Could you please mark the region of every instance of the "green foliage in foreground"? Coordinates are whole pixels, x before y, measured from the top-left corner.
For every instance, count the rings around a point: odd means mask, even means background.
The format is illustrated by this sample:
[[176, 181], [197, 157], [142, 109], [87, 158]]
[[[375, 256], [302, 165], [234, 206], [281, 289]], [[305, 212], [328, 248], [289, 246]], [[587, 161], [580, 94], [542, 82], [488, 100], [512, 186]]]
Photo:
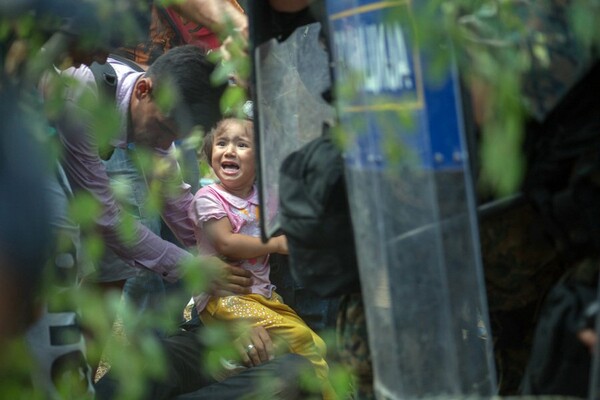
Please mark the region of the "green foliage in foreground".
[[[523, 80], [533, 64], [547, 68], [551, 66], [547, 45], [554, 42], [553, 32], [535, 32], [523, 22], [523, 15], [531, 12], [523, 2], [511, 1], [433, 0], [425, 3], [414, 15], [421, 46], [434, 48], [441, 43], [451, 43], [458, 50], [456, 59], [469, 87], [481, 90], [486, 101], [482, 106], [481, 166], [481, 189], [501, 195], [517, 191], [523, 172], [524, 160], [520, 150], [523, 138], [523, 123], [530, 111], [522, 96]], [[167, 331], [176, 329], [177, 319], [166, 317], [182, 315], [182, 297], [169, 299], [162, 312], [137, 318], [117, 293], [102, 294], [86, 283], [67, 292], [59, 291], [51, 283], [46, 286], [46, 297], [52, 303], [63, 303], [80, 310], [82, 324], [94, 334], [99, 343], [110, 343], [107, 347], [90, 344], [91, 360], [105, 359], [122, 382], [121, 399], [137, 399], [144, 393], [146, 380], [163, 377], [166, 371], [164, 357], [151, 328]], [[0, 366], [0, 399], [37, 399], [43, 396], [34, 389], [29, 390], [26, 375], [33, 368], [22, 343], [19, 339], [11, 346], [1, 350], [4, 364]], [[70, 214], [83, 231], [83, 249], [87, 262], [93, 264], [99, 260], [104, 250], [104, 243], [93, 227], [100, 208], [91, 197], [79, 195], [71, 201]], [[596, 0], [575, 0], [568, 9], [567, 22], [585, 50], [599, 41], [600, 25], [595, 23], [595, 16], [599, 15], [600, 2]], [[22, 40], [28, 43], [24, 64], [39, 62], [36, 57], [43, 40], [36, 21], [30, 14], [16, 18], [0, 18], [0, 40]], [[243, 79], [248, 79], [250, 64], [243, 51], [244, 45], [238, 38], [230, 46], [231, 61], [215, 60], [221, 64], [213, 78], [216, 83], [224, 81], [234, 72]], [[90, 123], [95, 129], [100, 145], [108, 144], [118, 122], [110, 105], [96, 103], [89, 99], [92, 118]], [[184, 283], [186, 293], [198, 292], [207, 285], [210, 269], [204, 264], [190, 264], [185, 268]], [[233, 357], [231, 345], [232, 335], [220, 326], [206, 332], [206, 338], [219, 356]], [[222, 100], [222, 109], [235, 112], [247, 97], [246, 92], [238, 87], [230, 87]], [[338, 393], [346, 393], [350, 384], [349, 373], [335, 362], [331, 367], [331, 380]], [[162, 205], [160, 196], [168, 187], [150, 186], [149, 209], [158, 214]], [[401, 144], [393, 141], [386, 147], [390, 160], [411, 158]], [[431, 75], [433, 80], [447, 65], [449, 52], [439, 52], [434, 59]], [[160, 174], [160, 167], [148, 154], [140, 158], [141, 168]], [[76, 398], [77, 391], [68, 380], [60, 388], [65, 399]], [[121, 233], [124, 240], [131, 239], [133, 220], [125, 218]], [[62, 108], [59, 100], [44, 104], [50, 117]], [[114, 187], [116, 197], [125, 195], [130, 186], [125, 183]], [[124, 331], [115, 335], [114, 314], [124, 322]], [[166, 91], [161, 97], [161, 105], [167, 108], [174, 97]], [[200, 131], [187, 142], [192, 148], [199, 145]], [[215, 356], [211, 355], [205, 360], [207, 370], [214, 368]], [[57, 149], [52, 137], [44, 136], [47, 145]], [[8, 58], [2, 60], [4, 68], [13, 61]], [[398, 120], [411, 124], [402, 114]], [[336, 349], [331, 339], [328, 344], [330, 349]]]

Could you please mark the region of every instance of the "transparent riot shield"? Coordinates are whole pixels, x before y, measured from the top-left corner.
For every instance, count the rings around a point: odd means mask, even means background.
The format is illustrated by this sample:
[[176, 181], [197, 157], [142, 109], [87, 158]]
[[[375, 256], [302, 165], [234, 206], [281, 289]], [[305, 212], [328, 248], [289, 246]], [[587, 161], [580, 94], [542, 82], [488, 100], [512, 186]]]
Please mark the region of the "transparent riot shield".
[[327, 2], [334, 56], [336, 93], [343, 136], [347, 140], [346, 157], [348, 190], [355, 233], [374, 373], [375, 392], [379, 399], [401, 399], [458, 396], [491, 396], [497, 391], [478, 236], [474, 192], [468, 166], [468, 154], [463, 133], [461, 102], [456, 71], [449, 67], [445, 78], [434, 82], [426, 79], [423, 53], [413, 44], [414, 36], [410, 3], [397, 1], [378, 2], [372, 1], [333, 0]]
[[272, 39], [257, 46], [255, 52], [256, 91], [258, 117], [256, 121], [258, 130], [259, 190], [263, 211], [261, 220], [263, 236], [268, 237], [279, 228], [277, 213], [279, 199], [278, 195], [279, 169], [284, 158], [310, 141], [322, 135], [323, 123], [332, 123], [334, 113], [332, 107], [322, 98], [322, 93], [329, 89], [331, 85], [328, 56], [319, 41], [320, 22], [299, 27], [283, 42]]

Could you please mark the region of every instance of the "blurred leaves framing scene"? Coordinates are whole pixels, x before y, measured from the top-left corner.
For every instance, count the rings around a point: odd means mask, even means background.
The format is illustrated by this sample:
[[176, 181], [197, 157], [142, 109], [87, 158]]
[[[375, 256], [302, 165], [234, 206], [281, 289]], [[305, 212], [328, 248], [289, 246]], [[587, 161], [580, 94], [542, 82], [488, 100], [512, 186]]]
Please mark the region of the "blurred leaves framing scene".
[[[540, 124], [575, 81], [585, 73], [595, 56], [600, 34], [600, 0], [448, 0], [422, 0], [411, 2], [387, 2], [409, 4], [411, 15], [390, 13], [387, 18], [412, 25], [413, 39], [428, 56], [426, 79], [436, 82], [452, 64], [460, 71], [465, 112], [471, 115], [475, 140], [469, 154], [478, 198], [500, 199], [520, 192], [529, 162], [525, 150], [527, 126]], [[21, 129], [16, 135], [30, 135], [43, 151], [13, 156], [27, 158], [36, 153], [35, 166], [51, 174], [63, 154], [52, 121], [65, 110], [65, 90], [77, 83], [52, 72], [100, 59], [117, 48], [138, 45], [148, 36], [143, 24], [151, 14], [152, 1], [84, 0], [0, 0], [0, 49], [1, 73], [0, 90], [11, 99], [2, 103], [1, 129], [3, 143], [8, 134], [5, 129]], [[85, 279], [85, 271], [92, 271], [107, 250], [97, 223], [101, 207], [96, 198], [81, 192], [68, 197], [68, 214], [79, 230], [80, 243], [74, 248], [70, 232], [54, 231], [46, 265], [77, 263], [77, 276], [59, 276], [60, 268], [39, 268], [39, 277], [31, 277], [34, 293], [20, 293], [22, 302], [32, 303], [31, 318], [22, 323], [31, 325], [43, 310], [73, 310], [87, 338], [87, 359], [100, 365], [92, 379], [98, 379], [109, 369], [120, 382], [118, 399], [144, 399], [147, 382], [167, 376], [165, 355], [158, 342], [156, 332], [173, 332], [195, 313], [185, 295], [205, 290], [216, 273], [212, 265], [184, 264], [181, 283], [158, 309], [139, 315], [122, 299], [120, 288], [101, 290]], [[0, 336], [0, 399], [94, 398], [82, 376], [63, 375], [55, 380], [57, 390], [50, 398], [44, 386], [30, 384], [45, 373], [34, 363], [24, 342], [24, 328], [20, 334]], [[250, 53], [253, 47], [229, 21], [218, 33], [220, 40], [226, 40], [226, 52], [212, 51], [208, 56], [217, 66], [211, 79], [215, 85], [230, 83], [221, 99], [221, 111], [234, 115], [243, 115], [243, 105], [252, 97], [247, 88], [252, 86]], [[122, 122], [113, 103], [81, 88], [86, 122], [93, 129], [99, 152], [108, 151]], [[221, 360], [235, 358], [234, 340], [236, 333], [221, 325], [207, 328], [202, 340], [212, 349], [204, 361], [207, 373], [218, 370]], [[330, 380], [340, 398], [349, 398], [353, 382], [345, 367], [336, 362], [335, 331], [324, 332], [330, 354]], [[164, 194], [176, 189], [168, 180], [152, 179], [144, 211], [156, 216], [162, 211]], [[170, 166], [140, 148], [137, 167], [152, 177], [161, 177]], [[183, 166], [190, 162], [183, 154], [190, 151], [199, 154], [205, 132], [198, 128], [178, 145], [178, 162]], [[410, 163], [411, 152], [384, 132], [387, 160]], [[351, 79], [336, 87], [336, 109], [342, 109], [356, 93]], [[111, 183], [115, 199], [127, 199], [134, 187], [127, 179]], [[165, 85], [157, 95], [158, 106], [169, 110], [178, 95]], [[134, 239], [133, 217], [124, 212], [119, 234], [125, 242]], [[198, 157], [193, 160], [200, 172], [198, 179], [211, 179], [208, 166]], [[399, 119], [405, 127], [415, 123], [400, 110]], [[0, 303], [7, 301], [9, 291], [0, 283]], [[341, 129], [336, 137], [343, 148], [349, 139]], [[8, 113], [19, 116], [16, 124], [7, 125]], [[160, 0], [161, 7], [184, 0]], [[43, 188], [30, 188], [31, 197]], [[5, 249], [0, 246], [0, 265]], [[6, 280], [2, 267], [0, 281]], [[389, 125], [389, 131], [401, 128]], [[11, 191], [10, 185], [0, 190]]]

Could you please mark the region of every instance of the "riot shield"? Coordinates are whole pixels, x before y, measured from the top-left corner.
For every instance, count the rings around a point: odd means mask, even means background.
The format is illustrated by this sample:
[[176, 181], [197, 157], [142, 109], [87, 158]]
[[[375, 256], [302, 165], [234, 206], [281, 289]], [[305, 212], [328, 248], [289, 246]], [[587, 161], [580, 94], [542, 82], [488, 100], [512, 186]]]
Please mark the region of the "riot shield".
[[284, 158], [310, 141], [322, 135], [323, 124], [327, 122], [331, 125], [333, 117], [333, 108], [322, 98], [322, 93], [329, 89], [331, 85], [328, 56], [319, 41], [320, 23], [312, 23], [296, 29], [288, 38], [281, 42], [272, 39], [257, 46], [255, 52], [256, 95], [258, 116], [256, 123], [258, 131], [259, 185], [259, 193], [261, 197], [262, 213], [261, 223], [263, 236], [268, 237], [279, 228], [277, 209], [279, 201], [279, 168]]
[[374, 373], [375, 392], [379, 399], [423, 398], [443, 396], [491, 396], [497, 391], [478, 236], [474, 192], [468, 166], [468, 154], [465, 142], [457, 72], [450, 65], [444, 78], [436, 82], [426, 79], [424, 54], [414, 44], [415, 35], [409, 2], [393, 1], [333, 0], [327, 2], [334, 57], [336, 94], [340, 112], [340, 124], [348, 144], [345, 150], [348, 190], [355, 233]]

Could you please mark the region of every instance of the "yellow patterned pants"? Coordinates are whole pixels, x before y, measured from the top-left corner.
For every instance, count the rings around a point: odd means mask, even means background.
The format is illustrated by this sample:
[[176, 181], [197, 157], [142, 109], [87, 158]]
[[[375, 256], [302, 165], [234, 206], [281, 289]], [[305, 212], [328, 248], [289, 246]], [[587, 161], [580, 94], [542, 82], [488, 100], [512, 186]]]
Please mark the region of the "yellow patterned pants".
[[254, 294], [211, 298], [206, 307], [200, 315], [201, 320], [207, 325], [214, 321], [235, 321], [242, 320], [247, 321], [253, 326], [263, 326], [274, 339], [282, 339], [289, 347], [291, 352], [304, 356], [313, 364], [317, 376], [326, 382], [329, 368], [325, 360], [326, 352], [325, 342], [297, 315], [295, 311], [284, 303], [279, 295], [274, 292], [269, 300], [262, 295]]

